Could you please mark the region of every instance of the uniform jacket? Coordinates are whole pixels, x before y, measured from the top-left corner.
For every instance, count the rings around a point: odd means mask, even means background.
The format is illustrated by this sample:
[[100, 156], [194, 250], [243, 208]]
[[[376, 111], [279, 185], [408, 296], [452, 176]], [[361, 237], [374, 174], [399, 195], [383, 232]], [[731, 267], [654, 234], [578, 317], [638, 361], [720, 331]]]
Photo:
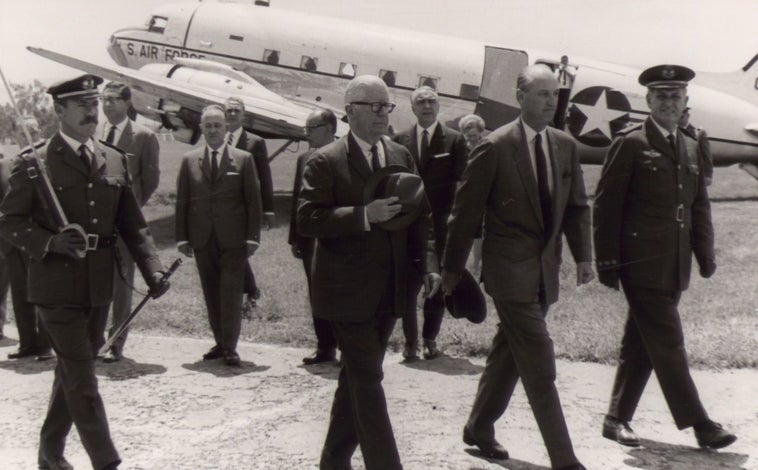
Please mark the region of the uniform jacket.
[[235, 148], [244, 150], [252, 154], [255, 164], [259, 181], [260, 190], [263, 212], [274, 212], [273, 188], [272, 177], [268, 159], [267, 147], [264, 139], [243, 129], [239, 139]]
[[713, 226], [711, 220], [710, 205], [702, 171], [702, 157], [698, 154], [697, 142], [686, 134], [678, 131], [678, 156], [649, 117], [643, 124], [624, 130], [617, 136], [607, 154], [596, 192], [593, 215], [594, 233], [597, 268], [600, 279], [619, 279], [632, 285], [664, 290], [684, 290], [688, 287], [693, 250], [701, 267], [710, 267], [715, 263]]
[[[130, 185], [126, 156], [117, 149], [96, 140], [93, 163], [89, 171], [81, 161], [78, 154], [57, 134], [39, 146], [37, 151], [46, 164], [49, 177], [69, 222], [80, 225], [86, 233], [109, 237], [117, 231], [128, 247], [144, 278], [162, 269], [151, 234]], [[28, 301], [38, 304], [87, 307], [107, 305], [111, 301], [114, 264], [112, 247], [88, 251], [84, 258], [76, 260], [63, 255], [46, 251], [50, 239], [57, 231], [35, 188], [35, 184], [28, 176], [24, 160], [34, 157], [30, 148], [14, 161], [10, 183], [11, 189], [0, 205], [0, 235], [30, 256], [28, 284]]]
[[551, 128], [546, 128], [553, 179], [552, 206], [553, 227], [549, 237], [545, 237], [536, 181], [522, 124], [520, 119], [501, 127], [490, 134], [473, 150], [453, 207], [442, 264], [448, 271], [461, 272], [464, 268], [473, 237], [484, 213], [484, 236], [482, 254], [482, 277], [487, 293], [496, 299], [520, 302], [537, 301], [540, 281], [544, 284], [546, 302], [550, 304], [558, 300], [559, 282], [559, 269], [562, 258], [562, 234], [565, 234], [574, 259], [578, 262], [591, 260], [591, 234], [590, 211], [583, 181], [583, 176], [574, 141], [564, 132]]
[[428, 199], [432, 209], [435, 225], [444, 227], [452, 206], [457, 184], [461, 180], [468, 158], [468, 153], [463, 135], [455, 130], [438, 123], [434, 133], [429, 137], [429, 148], [427, 161], [422, 162], [419, 157], [416, 125], [396, 135], [394, 140], [407, 148], [413, 157], [419, 173], [423, 180]]
[[299, 235], [297, 229], [297, 210], [299, 197], [302, 187], [302, 181], [304, 168], [306, 160], [317, 150], [312, 148], [299, 156], [297, 160], [293, 184], [292, 197], [291, 214], [288, 238], [288, 244], [295, 246], [302, 252], [304, 246], [312, 240], [312, 238]]
[[[159, 158], [160, 147], [156, 136], [149, 128], [128, 119], [118, 141], [113, 144], [127, 154], [129, 171], [132, 181], [132, 188], [141, 206], [145, 204], [158, 186], [160, 177]], [[102, 130], [98, 130], [97, 135], [102, 135]]]
[[698, 142], [698, 150], [702, 159], [702, 171], [705, 177], [709, 178], [713, 178], [713, 165], [711, 149], [707, 134], [705, 129], [696, 127], [690, 123], [687, 127], [682, 129]]
[[[373, 225], [365, 231], [365, 208], [362, 189], [372, 172], [366, 159], [352, 135], [348, 135], [316, 151], [306, 162], [297, 216], [297, 224], [300, 235], [317, 238], [312, 268], [311, 303], [314, 316], [338, 321], [366, 321], [374, 317], [389, 275], [393, 275], [394, 315], [400, 318], [411, 306], [408, 301], [409, 271], [415, 269], [415, 275], [438, 271], [435, 257], [428, 242], [431, 221], [428, 206], [406, 230], [386, 231]], [[415, 164], [407, 149], [383, 137], [387, 165], [395, 164], [404, 166], [415, 172]]]
[[212, 181], [210, 158], [204, 146], [186, 153], [177, 176], [176, 242], [188, 241], [192, 249], [202, 249], [214, 233], [221, 248], [226, 249], [240, 248], [245, 245], [246, 240], [259, 241], [262, 211], [258, 179], [254, 162], [250, 153], [227, 146], [220, 159], [216, 179]]

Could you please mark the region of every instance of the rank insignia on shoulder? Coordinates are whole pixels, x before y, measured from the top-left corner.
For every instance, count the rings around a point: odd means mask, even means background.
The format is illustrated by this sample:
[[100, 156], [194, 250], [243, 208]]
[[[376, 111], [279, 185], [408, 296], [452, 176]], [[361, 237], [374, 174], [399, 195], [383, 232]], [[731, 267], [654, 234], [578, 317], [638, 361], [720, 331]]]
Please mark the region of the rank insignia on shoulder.
[[658, 158], [662, 156], [663, 155], [659, 152], [653, 149], [649, 149], [651, 150], [643, 151], [642, 154], [644, 155], [651, 158]]

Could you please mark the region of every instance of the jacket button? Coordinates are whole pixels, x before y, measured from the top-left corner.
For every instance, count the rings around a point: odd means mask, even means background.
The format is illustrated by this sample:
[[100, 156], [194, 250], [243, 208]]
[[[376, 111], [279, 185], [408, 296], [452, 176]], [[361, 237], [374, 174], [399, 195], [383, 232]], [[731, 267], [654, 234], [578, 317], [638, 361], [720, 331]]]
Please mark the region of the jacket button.
[[88, 183], [87, 187], [91, 189], [92, 187], [93, 189], [93, 183], [89, 182], [91, 183]]
[[91, 218], [91, 222], [94, 224], [98, 223], [98, 219], [97, 218], [93, 218], [92, 220]]
[[95, 201], [94, 200], [90, 200], [92, 201], [89, 201], [89, 206], [93, 206], [95, 205]]

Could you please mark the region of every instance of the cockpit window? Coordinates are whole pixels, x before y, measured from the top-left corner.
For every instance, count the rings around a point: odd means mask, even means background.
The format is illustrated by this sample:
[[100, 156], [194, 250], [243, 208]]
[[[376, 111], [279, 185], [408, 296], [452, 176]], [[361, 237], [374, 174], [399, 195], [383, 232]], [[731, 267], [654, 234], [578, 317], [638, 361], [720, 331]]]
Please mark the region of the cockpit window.
[[439, 78], [437, 77], [428, 76], [420, 75], [418, 85], [419, 87], [423, 86], [427, 86], [431, 88], [436, 90], [437, 88]]
[[354, 64], [341, 62], [339, 69], [339, 75], [346, 77], [355, 77], [357, 66]]
[[148, 31], [160, 34], [164, 33], [167, 25], [168, 19], [165, 17], [157, 16], [153, 16], [148, 20], [147, 25]]

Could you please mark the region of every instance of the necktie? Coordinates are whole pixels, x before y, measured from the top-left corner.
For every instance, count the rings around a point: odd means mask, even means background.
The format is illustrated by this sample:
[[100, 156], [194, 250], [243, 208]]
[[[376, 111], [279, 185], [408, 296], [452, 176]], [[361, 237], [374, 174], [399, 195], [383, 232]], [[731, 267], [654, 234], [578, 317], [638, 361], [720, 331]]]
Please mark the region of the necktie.
[[211, 176], [214, 181], [215, 181], [218, 170], [218, 164], [217, 157], [218, 151], [214, 150], [212, 151], [211, 162]]
[[678, 151], [675, 134], [671, 133], [668, 135], [668, 139], [669, 143], [673, 150], [675, 155], [676, 155], [678, 159]]
[[116, 125], [112, 126], [106, 138], [106, 142], [109, 144], [114, 144], [115, 136], [117, 129]]
[[371, 155], [372, 171], [375, 172], [379, 171], [382, 167], [381, 163], [379, 159], [378, 150], [376, 145], [372, 145], [370, 151]]
[[541, 134], [537, 134], [535, 138], [535, 145], [534, 149], [535, 155], [535, 161], [539, 199], [544, 223], [545, 236], [547, 237], [552, 230], [552, 223], [551, 200], [549, 189], [546, 158], [542, 146], [542, 139]]
[[429, 145], [428, 136], [428, 132], [425, 128], [422, 133], [422, 137], [420, 147], [420, 155], [419, 153], [420, 162], [422, 166], [427, 162], [428, 158], [428, 151]]
[[227, 139], [227, 144], [231, 146], [233, 143], [234, 138], [234, 134], [233, 133], [229, 133], [228, 140]]
[[86, 145], [82, 144], [79, 148], [79, 156], [86, 169], [89, 171], [91, 168], [91, 163], [88, 151]]

